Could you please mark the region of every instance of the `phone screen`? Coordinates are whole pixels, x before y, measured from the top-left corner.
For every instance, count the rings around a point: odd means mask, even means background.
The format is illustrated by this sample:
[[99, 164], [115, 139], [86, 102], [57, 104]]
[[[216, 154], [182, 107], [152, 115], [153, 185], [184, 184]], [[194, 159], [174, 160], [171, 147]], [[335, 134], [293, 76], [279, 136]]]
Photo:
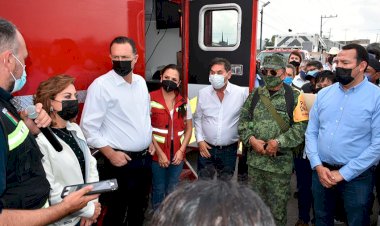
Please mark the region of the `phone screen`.
[[65, 187], [61, 195], [63, 197], [64, 197], [71, 193], [89, 185], [90, 185], [93, 187], [91, 191], [88, 193], [86, 194], [93, 194], [107, 192], [115, 190], [119, 187], [118, 186], [116, 179], [113, 179], [109, 180], [97, 182], [85, 184], [74, 185]]
[[80, 189], [89, 185], [92, 185], [93, 187], [92, 191], [107, 190], [112, 188], [112, 184], [111, 186], [110, 181], [102, 181], [104, 182], [99, 182], [91, 184], [82, 184], [78, 185], [77, 190], [81, 190]]

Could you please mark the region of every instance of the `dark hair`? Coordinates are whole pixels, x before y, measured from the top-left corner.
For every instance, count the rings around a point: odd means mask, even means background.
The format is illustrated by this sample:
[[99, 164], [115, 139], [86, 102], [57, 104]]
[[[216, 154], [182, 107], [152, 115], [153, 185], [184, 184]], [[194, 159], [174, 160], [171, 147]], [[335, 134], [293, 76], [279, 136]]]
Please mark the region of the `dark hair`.
[[358, 65], [363, 61], [367, 62], [367, 66], [368, 65], [369, 58], [366, 49], [362, 46], [358, 44], [352, 43], [347, 45], [346, 45], [342, 47], [342, 50], [349, 50], [354, 49], [356, 50], [356, 54], [357, 64]]
[[319, 72], [318, 73], [316, 77], [315, 82], [315, 83], [322, 82], [326, 79], [330, 80], [333, 83], [335, 83], [335, 75], [332, 71], [328, 70], [324, 70]]
[[16, 34], [17, 36], [17, 30], [16, 26], [6, 19], [0, 18], [0, 53], [1, 53], [7, 50], [11, 50], [14, 53], [18, 52], [17, 51], [18, 44]]
[[289, 61], [289, 60], [291, 56], [291, 55], [295, 55], [299, 57], [300, 59], [300, 63], [303, 59], [302, 56], [300, 52], [301, 51], [295, 50], [291, 52], [288, 58], [288, 63]]
[[231, 64], [228, 60], [224, 58], [220, 58], [216, 57], [217, 58], [212, 59], [209, 65], [209, 70], [211, 70], [211, 67], [215, 65], [224, 65], [224, 68], [228, 73], [231, 69]]
[[177, 65], [173, 64], [170, 64], [166, 65], [160, 72], [161, 77], [165, 72], [166, 71], [169, 69], [175, 70], [177, 71], [179, 75], [179, 79], [181, 80], [181, 74], [180, 70]]
[[323, 69], [323, 66], [321, 62], [319, 61], [314, 60], [309, 62], [308, 62], [305, 67], [307, 68], [308, 67], [313, 66], [317, 68], [318, 69]]
[[111, 50], [112, 45], [117, 43], [118, 44], [122, 44], [127, 43], [131, 45], [133, 53], [135, 56], [137, 53], [137, 51], [135, 43], [133, 40], [127, 37], [123, 36], [119, 36], [115, 38], [114, 38], [111, 43], [110, 46], [110, 52]]
[[373, 43], [369, 44], [366, 48], [367, 52], [371, 54], [374, 54], [376, 59], [379, 60], [380, 60], [380, 43]]
[[258, 195], [249, 188], [230, 181], [199, 180], [195, 182], [182, 185], [175, 190], [167, 197], [154, 214], [150, 225], [154, 226], [179, 225], [217, 225], [240, 226], [251, 225], [274, 226], [275, 224], [269, 208], [264, 203]]
[[63, 75], [58, 75], [50, 78], [47, 80], [40, 83], [34, 96], [34, 104], [39, 103], [43, 104], [43, 108], [46, 112], [50, 113], [51, 104], [51, 100], [54, 100], [57, 94], [64, 90], [66, 88], [71, 84], [74, 84], [75, 79], [72, 77], [68, 75], [62, 74]]

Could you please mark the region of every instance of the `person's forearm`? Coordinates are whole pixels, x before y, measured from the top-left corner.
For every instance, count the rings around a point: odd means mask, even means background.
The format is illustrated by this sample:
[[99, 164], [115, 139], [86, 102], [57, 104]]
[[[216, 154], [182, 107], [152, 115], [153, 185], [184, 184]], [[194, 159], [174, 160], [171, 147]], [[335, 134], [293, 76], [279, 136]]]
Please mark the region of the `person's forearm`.
[[152, 136], [152, 140], [154, 147], [155, 147], [157, 156], [160, 154], [164, 154], [164, 153], [158, 144], [155, 138], [153, 137], [155, 136]]
[[114, 149], [113, 148], [109, 146], [104, 146], [106, 147], [99, 148], [100, 152], [109, 159], [110, 158], [110, 154], [111, 156], [114, 152]]
[[185, 132], [184, 137], [184, 139], [180, 148], [183, 152], [186, 152], [186, 148], [189, 143], [190, 140], [192, 135], [192, 120], [190, 119], [191, 120], [187, 120]]
[[64, 202], [63, 202], [56, 205], [46, 208], [34, 210], [13, 210], [3, 209], [0, 215], [0, 225], [7, 226], [25, 226], [23, 225], [34, 226], [47, 225], [53, 222], [55, 222], [62, 218], [68, 214], [69, 214], [69, 209]]

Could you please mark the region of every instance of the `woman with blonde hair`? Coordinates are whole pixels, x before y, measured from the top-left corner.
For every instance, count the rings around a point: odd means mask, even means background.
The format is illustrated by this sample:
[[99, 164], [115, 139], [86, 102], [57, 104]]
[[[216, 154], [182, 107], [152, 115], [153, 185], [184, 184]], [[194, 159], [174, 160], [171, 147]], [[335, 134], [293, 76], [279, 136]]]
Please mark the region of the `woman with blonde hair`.
[[[47, 111], [52, 119], [51, 128], [63, 148], [61, 152], [57, 152], [41, 132], [36, 139], [41, 151], [44, 156], [42, 160], [46, 175], [51, 187], [49, 198], [50, 205], [54, 205], [62, 201], [61, 192], [65, 186], [70, 185], [87, 183], [99, 181], [98, 172], [96, 166], [96, 160], [91, 154], [86, 142], [83, 134], [80, 128], [74, 121], [78, 113], [78, 103], [76, 90], [74, 86], [74, 78], [67, 75], [58, 75], [40, 83], [34, 98], [34, 103], [42, 103], [46, 113]], [[54, 225], [68, 225], [72, 226], [77, 225], [90, 225], [95, 222], [100, 213], [101, 207], [97, 201], [93, 201], [88, 203], [86, 207], [77, 212], [70, 215], [55, 223]]]

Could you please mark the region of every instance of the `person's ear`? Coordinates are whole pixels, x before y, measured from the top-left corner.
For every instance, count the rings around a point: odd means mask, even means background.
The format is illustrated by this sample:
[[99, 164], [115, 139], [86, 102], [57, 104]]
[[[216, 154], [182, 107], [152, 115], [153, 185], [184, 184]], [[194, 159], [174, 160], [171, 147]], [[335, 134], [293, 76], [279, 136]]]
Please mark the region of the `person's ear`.
[[231, 70], [227, 72], [227, 77], [226, 75], [228, 81], [230, 79], [232, 75], [232, 71]]
[[2, 57], [3, 61], [4, 62], [2, 62], [4, 66], [4, 68], [9, 69], [7, 70], [12, 71], [12, 65], [14, 61], [12, 60], [13, 56], [12, 58], [12, 52], [9, 50], [7, 50], [0, 54], [0, 60]]

